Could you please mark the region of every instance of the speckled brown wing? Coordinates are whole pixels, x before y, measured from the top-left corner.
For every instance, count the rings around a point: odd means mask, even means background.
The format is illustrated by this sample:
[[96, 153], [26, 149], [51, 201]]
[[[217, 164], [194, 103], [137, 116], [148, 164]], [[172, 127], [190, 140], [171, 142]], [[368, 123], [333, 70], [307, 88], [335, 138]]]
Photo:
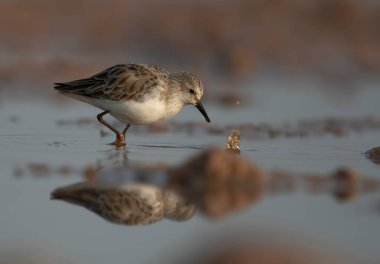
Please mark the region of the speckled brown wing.
[[127, 190], [115, 188], [100, 188], [85, 182], [71, 185], [59, 188], [53, 191], [50, 198], [61, 200], [84, 207], [107, 220], [114, 223], [132, 225], [144, 225], [154, 223], [162, 219], [163, 217], [163, 208], [160, 208], [161, 204], [154, 203], [152, 204], [144, 199], [144, 194], [137, 190]]
[[[158, 210], [151, 205], [145, 201], [140, 193], [132, 190], [125, 190], [111, 189], [103, 193], [99, 198], [99, 204], [101, 209], [101, 213], [99, 215], [108, 220], [115, 223], [131, 225], [142, 225], [154, 223], [163, 218], [163, 210]], [[96, 212], [95, 210], [92, 211]]]
[[155, 87], [166, 84], [168, 77], [168, 72], [158, 67], [141, 64], [120, 64], [111, 67], [89, 78], [63, 83], [55, 83], [55, 89], [56, 89], [63, 93], [69, 93], [100, 99], [107, 99], [117, 101], [123, 101], [130, 100], [139, 101]]

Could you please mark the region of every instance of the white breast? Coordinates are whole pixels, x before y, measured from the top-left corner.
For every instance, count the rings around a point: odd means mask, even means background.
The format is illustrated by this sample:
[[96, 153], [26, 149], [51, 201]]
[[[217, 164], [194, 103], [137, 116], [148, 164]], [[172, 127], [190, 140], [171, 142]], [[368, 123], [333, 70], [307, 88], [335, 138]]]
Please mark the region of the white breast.
[[104, 99], [97, 99], [78, 95], [70, 94], [66, 94], [69, 96], [88, 103], [95, 106], [99, 108], [110, 112], [110, 114], [120, 121], [124, 123], [133, 125], [140, 124], [147, 124], [174, 116], [176, 114], [182, 109], [184, 105], [180, 101], [176, 102], [172, 101], [170, 105], [166, 105], [164, 101], [159, 100], [159, 97], [152, 96], [151, 98], [147, 98], [144, 102], [128, 101], [120, 102]]
[[168, 118], [176, 114], [182, 107], [178, 106], [169, 109], [165, 103], [157, 98], [155, 98], [140, 102], [130, 101], [117, 103], [113, 102], [107, 106], [111, 114], [117, 119], [122, 122], [129, 124], [148, 124], [160, 120]]

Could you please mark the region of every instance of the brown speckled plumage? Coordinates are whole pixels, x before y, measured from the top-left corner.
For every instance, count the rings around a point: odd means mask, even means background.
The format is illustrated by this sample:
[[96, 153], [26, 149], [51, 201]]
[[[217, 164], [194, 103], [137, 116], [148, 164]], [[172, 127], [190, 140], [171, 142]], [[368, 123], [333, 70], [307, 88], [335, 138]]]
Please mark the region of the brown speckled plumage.
[[53, 191], [51, 195], [52, 199], [64, 200], [64, 201], [84, 207], [95, 213], [108, 221], [119, 224], [134, 225], [144, 225], [154, 223], [165, 218], [177, 221], [185, 221], [191, 218], [195, 215], [195, 207], [183, 199], [179, 196], [175, 194], [150, 185], [136, 184], [116, 186], [104, 186], [83, 182], [59, 188]]
[[100, 99], [107, 99], [115, 101], [126, 101], [130, 100], [139, 101], [143, 100], [144, 96], [150, 93], [153, 87], [166, 86], [169, 78], [169, 73], [163, 69], [156, 66], [151, 66], [143, 64], [118, 64], [107, 69], [95, 75], [88, 78], [62, 83], [56, 83], [54, 88], [64, 93], [69, 93]]

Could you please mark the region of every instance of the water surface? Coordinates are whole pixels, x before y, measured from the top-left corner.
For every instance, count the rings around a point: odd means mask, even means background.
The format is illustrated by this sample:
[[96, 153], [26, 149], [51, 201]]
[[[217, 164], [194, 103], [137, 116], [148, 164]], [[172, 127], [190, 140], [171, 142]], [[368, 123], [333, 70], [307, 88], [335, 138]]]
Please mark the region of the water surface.
[[[164, 220], [145, 226], [127, 226], [112, 224], [83, 208], [67, 203], [49, 200], [50, 194], [55, 188], [83, 181], [83, 169], [92, 164], [100, 164], [105, 168], [114, 168], [118, 166], [149, 166], [161, 163], [171, 167], [179, 166], [187, 159], [210, 147], [225, 147], [227, 134], [214, 135], [199, 131], [189, 135], [185, 132], [151, 133], [139, 133], [133, 126], [127, 138], [127, 150], [117, 150], [106, 143], [113, 141], [112, 135], [100, 137], [100, 127], [96, 124], [59, 126], [58, 120], [74, 120], [79, 117], [94, 118], [99, 110], [80, 103], [58, 106], [38, 100], [31, 103], [17, 101], [2, 103], [0, 115], [0, 186], [1, 230], [0, 243], [2, 250], [9, 252], [24, 250], [35, 252], [43, 252], [65, 263], [129, 263], [174, 262], [192, 251], [205, 237], [212, 238], [224, 233], [245, 230], [246, 235], [260, 231], [261, 237], [272, 238], [288, 236], [290, 241], [305, 240], [310, 242], [314, 247], [329, 251], [353, 262], [377, 263], [380, 258], [378, 247], [380, 234], [379, 223], [379, 193], [360, 193], [356, 198], [344, 202], [337, 200], [330, 194], [313, 194], [300, 190], [274, 195], [267, 193], [252, 205], [218, 220], [212, 220], [200, 214], [184, 222]], [[378, 145], [379, 131], [350, 132], [345, 138], [326, 135], [300, 138], [252, 139], [241, 137], [241, 155], [265, 170], [279, 169], [297, 173], [322, 174], [330, 173], [342, 166], [355, 169], [362, 175], [378, 179], [380, 166], [363, 157], [363, 152]], [[290, 122], [304, 118], [334, 116], [362, 116], [378, 114], [378, 91], [374, 89], [364, 90], [350, 105], [338, 105], [314, 94], [292, 93], [287, 98], [285, 94], [270, 95], [256, 92], [260, 102], [238, 109], [228, 109], [210, 104], [204, 103], [213, 122], [220, 124], [240, 124], [246, 122], [258, 123], [264, 121], [270, 123]], [[195, 109], [187, 108], [174, 119], [179, 122], [203, 120]], [[45, 164], [48, 169], [35, 176], [30, 170], [30, 164]], [[74, 171], [67, 175], [58, 171], [63, 166], [69, 166]]]

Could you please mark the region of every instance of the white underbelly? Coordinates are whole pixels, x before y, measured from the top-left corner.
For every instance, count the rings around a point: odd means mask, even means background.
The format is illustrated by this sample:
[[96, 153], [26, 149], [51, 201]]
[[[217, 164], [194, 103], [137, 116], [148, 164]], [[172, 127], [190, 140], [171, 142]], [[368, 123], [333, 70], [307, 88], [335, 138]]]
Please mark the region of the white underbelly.
[[173, 114], [168, 113], [166, 110], [166, 105], [162, 102], [158, 100], [150, 100], [143, 102], [132, 102], [134, 101], [115, 103], [114, 101], [112, 106], [108, 107], [110, 114], [120, 121], [129, 124], [148, 124], [153, 122], [171, 117]]
[[149, 100], [142, 102], [128, 101], [124, 102], [118, 102], [110, 100], [102, 99], [98, 99], [81, 96], [78, 95], [66, 94], [77, 99], [88, 103], [106, 111], [109, 111], [110, 114], [118, 120], [124, 123], [133, 125], [140, 124], [147, 124], [174, 116], [174, 115], [180, 111], [183, 106], [180, 104], [167, 107], [165, 103], [157, 98], [153, 98]]

